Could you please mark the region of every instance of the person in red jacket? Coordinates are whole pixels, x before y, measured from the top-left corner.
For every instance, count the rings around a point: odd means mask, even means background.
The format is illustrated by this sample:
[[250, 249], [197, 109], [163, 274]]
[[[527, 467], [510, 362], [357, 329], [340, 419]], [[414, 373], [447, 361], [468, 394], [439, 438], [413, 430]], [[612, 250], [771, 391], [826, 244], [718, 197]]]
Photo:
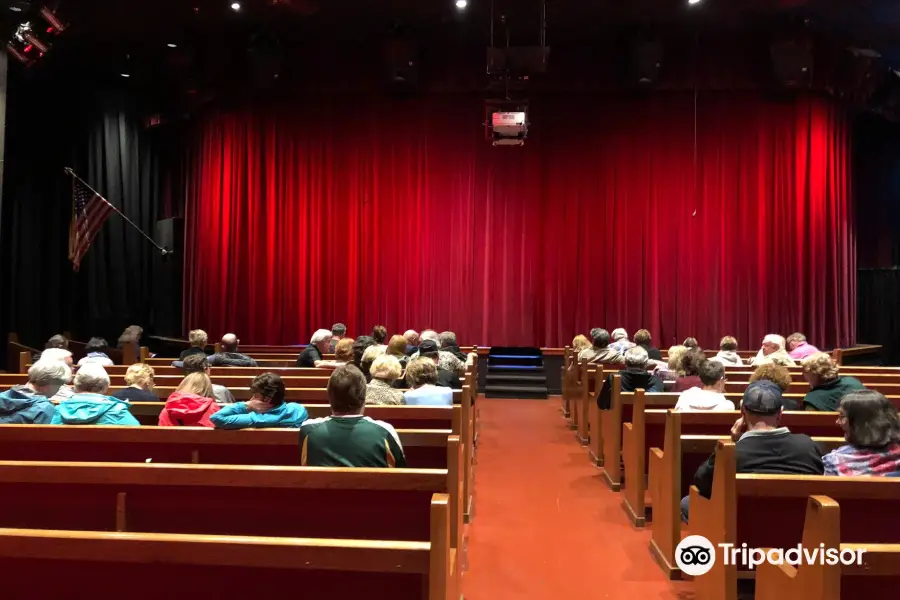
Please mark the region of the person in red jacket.
[[215, 401], [211, 381], [208, 375], [202, 372], [197, 372], [187, 375], [176, 389], [169, 397], [159, 417], [159, 426], [185, 426], [214, 427], [209, 417], [217, 412], [221, 408]]

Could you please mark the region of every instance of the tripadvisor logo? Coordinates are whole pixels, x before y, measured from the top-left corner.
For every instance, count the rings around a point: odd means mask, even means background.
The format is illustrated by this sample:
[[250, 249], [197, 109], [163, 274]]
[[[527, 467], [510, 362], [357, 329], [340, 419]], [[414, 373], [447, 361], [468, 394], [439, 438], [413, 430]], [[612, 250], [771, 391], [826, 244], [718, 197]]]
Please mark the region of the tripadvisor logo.
[[[856, 549], [825, 548], [824, 544], [811, 548], [805, 548], [800, 545], [787, 549], [778, 548], [770, 549], [748, 548], [746, 544], [737, 547], [733, 544], [719, 544], [724, 565], [743, 565], [752, 570], [764, 563], [779, 565], [788, 564], [792, 566], [807, 565], [862, 565], [866, 549]], [[716, 563], [716, 548], [707, 538], [697, 535], [692, 535], [683, 539], [676, 548], [675, 557], [677, 566], [687, 575], [695, 577], [708, 573]]]

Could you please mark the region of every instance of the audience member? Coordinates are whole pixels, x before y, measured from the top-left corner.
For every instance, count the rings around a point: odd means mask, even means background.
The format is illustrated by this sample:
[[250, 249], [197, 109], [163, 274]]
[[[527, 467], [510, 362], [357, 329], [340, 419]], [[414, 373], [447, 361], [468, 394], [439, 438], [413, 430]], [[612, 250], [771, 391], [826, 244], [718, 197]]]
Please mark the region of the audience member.
[[192, 426], [213, 428], [214, 425], [210, 417], [221, 409], [215, 401], [211, 380], [205, 372], [194, 372], [187, 375], [167, 400], [165, 406], [159, 415], [158, 426]]
[[738, 344], [737, 340], [731, 336], [724, 336], [720, 342], [720, 349], [713, 359], [721, 363], [725, 366], [743, 366], [743, 361], [737, 352]]
[[57, 408], [50, 400], [64, 384], [68, 383], [71, 377], [71, 369], [64, 362], [51, 360], [39, 360], [28, 369], [28, 382], [23, 385], [17, 385], [0, 394], [0, 424], [50, 424], [55, 414]]
[[228, 333], [222, 337], [220, 342], [221, 352], [214, 354], [208, 358], [210, 366], [236, 367], [257, 367], [258, 365], [254, 359], [238, 352], [239, 340], [236, 335], [232, 333]]
[[604, 329], [599, 329], [596, 336], [592, 338], [592, 346], [589, 353], [585, 354], [584, 359], [591, 363], [625, 364], [624, 357], [619, 353], [609, 347], [610, 339], [609, 333]]
[[675, 411], [734, 411], [735, 407], [734, 403], [726, 398], [724, 394], [726, 380], [724, 365], [720, 362], [712, 360], [702, 360], [699, 366], [699, 377], [703, 386], [688, 389], [681, 393], [675, 407]]
[[[187, 357], [183, 364], [183, 368], [186, 375], [193, 373], [204, 373], [209, 377], [211, 373], [211, 369], [207, 357], [195, 355]], [[226, 386], [213, 383], [212, 385], [214, 397], [219, 404], [231, 404], [235, 402], [235, 398]]]
[[681, 357], [680, 376], [676, 379], [671, 392], [679, 393], [691, 388], [702, 387], [703, 384], [699, 376], [701, 364], [707, 360], [703, 351], [695, 348], [688, 348]]
[[333, 369], [353, 361], [353, 348], [354, 338], [344, 337], [334, 347], [335, 358], [332, 360], [319, 360], [315, 361], [314, 366], [318, 368], [329, 368]]
[[409, 358], [406, 353], [407, 347], [407, 341], [402, 335], [395, 335], [390, 338], [387, 348], [386, 354], [395, 357], [399, 362], [401, 368], [405, 368], [409, 360]]
[[45, 344], [44, 349], [52, 349], [56, 348], [61, 349], [68, 349], [69, 345], [69, 341], [65, 336], [60, 334], [56, 334], [47, 340]]
[[316, 362], [324, 360], [322, 355], [328, 353], [331, 349], [331, 345], [332, 335], [331, 331], [324, 329], [318, 329], [313, 334], [308, 345], [300, 353], [295, 363], [295, 367], [304, 368], [315, 368]]
[[[646, 367], [648, 360], [647, 351], [637, 346], [626, 351], [624, 358], [626, 368], [619, 372], [620, 378], [621, 392], [633, 392], [639, 388], [652, 393], [664, 391], [664, 385], [661, 380], [647, 371]], [[597, 400], [598, 407], [602, 409], [609, 409], [611, 402], [611, 394], [613, 382], [613, 376], [611, 372], [606, 379]]]
[[123, 388], [112, 395], [115, 398], [126, 401], [135, 402], [158, 402], [159, 398], [153, 392], [155, 372], [150, 365], [143, 363], [137, 363], [129, 366], [124, 377], [127, 387]]
[[404, 340], [405, 338], [407, 344], [406, 351], [407, 356], [410, 356], [416, 352], [419, 341], [419, 334], [414, 330], [408, 330], [403, 334]]
[[692, 337], [687, 337], [684, 341], [682, 345], [689, 350], [695, 349], [698, 350], [702, 350], [696, 338]]
[[354, 357], [353, 362], [356, 367], [363, 373], [367, 380], [367, 381], [371, 379], [369, 372], [371, 362], [364, 364], [363, 360], [367, 350], [371, 347], [375, 345], [375, 340], [370, 336], [360, 336], [354, 341], [353, 348], [353, 353]]
[[67, 398], [72, 397], [75, 393], [74, 387], [70, 385], [71, 381], [71, 376], [74, 376], [74, 371], [72, 371], [73, 363], [72, 353], [68, 350], [60, 348], [51, 348], [43, 351], [39, 359], [41, 361], [61, 362], [70, 368], [70, 380], [60, 387], [56, 393], [50, 400], [57, 403]]
[[688, 349], [684, 346], [680, 345], [674, 345], [669, 348], [667, 352], [667, 361], [665, 365], [657, 364], [653, 374], [665, 381], [675, 381], [680, 377], [684, 377], [684, 372], [682, 369], [682, 358]]
[[579, 334], [573, 339], [572, 344], [573, 349], [577, 358], [583, 351], [591, 348], [592, 344], [590, 340], [585, 336], [583, 334]]
[[309, 414], [304, 406], [297, 403], [285, 402], [285, 386], [279, 374], [268, 372], [257, 376], [250, 385], [251, 399], [245, 402], [240, 402], [225, 406], [210, 417], [211, 422], [219, 429], [276, 428], [300, 427]]
[[453, 331], [445, 331], [439, 334], [440, 351], [450, 353], [465, 364], [467, 360], [467, 355], [463, 353], [458, 345], [456, 335]]
[[[406, 369], [406, 381], [410, 388], [404, 395], [405, 404], [412, 405], [453, 405], [452, 390], [448, 387], [438, 386], [438, 368], [433, 359], [424, 356], [412, 360]], [[421, 342], [420, 347], [424, 346], [426, 342]]]
[[332, 325], [331, 332], [332, 336], [329, 348], [329, 353], [335, 353], [336, 349], [337, 343], [346, 336], [346, 326], [342, 323], [336, 323]]
[[454, 389], [461, 389], [462, 385], [458, 373], [454, 371], [448, 371], [440, 366], [440, 352], [436, 343], [431, 340], [426, 340], [421, 342], [419, 348], [420, 356], [432, 360], [437, 368], [437, 385]]
[[115, 363], [108, 357], [108, 345], [105, 339], [98, 337], [92, 337], [85, 346], [86, 356], [77, 361], [79, 367], [86, 364], [98, 364], [102, 366], [111, 366]]
[[629, 341], [627, 331], [623, 328], [615, 328], [611, 334], [612, 342], [609, 346], [609, 348], [623, 355], [629, 349], [635, 346], [636, 344]]
[[206, 356], [206, 347], [208, 344], [208, 335], [204, 330], [198, 329], [189, 331], [189, 339], [190, 347], [180, 353], [179, 360], [184, 361], [188, 356], [195, 355], [199, 355]]
[[[432, 341], [439, 347], [439, 366], [444, 369], [459, 374], [464, 373], [466, 363], [465, 358], [461, 360], [456, 356], [450, 352], [440, 349], [440, 336], [433, 330], [428, 329], [422, 332], [420, 339], [420, 347], [426, 341]], [[414, 359], [419, 358], [419, 350], [410, 357]]]
[[818, 411], [837, 411], [842, 398], [850, 392], [865, 389], [860, 381], [852, 377], [846, 376], [839, 376], [839, 367], [828, 354], [820, 352], [807, 357], [802, 362], [803, 377], [810, 384], [810, 390], [803, 399], [804, 409]]
[[770, 362], [786, 366], [794, 366], [796, 363], [787, 353], [785, 349], [785, 341], [782, 336], [775, 334], [769, 334], [764, 337], [762, 345], [756, 357], [751, 361], [750, 366], [756, 366]]
[[578, 361], [586, 360], [590, 361], [592, 357], [597, 353], [593, 346], [593, 340], [598, 337], [598, 336], [602, 330], [601, 328], [592, 328], [589, 333], [588, 339], [590, 343], [587, 347], [582, 349], [577, 355]]
[[797, 361], [799, 361], [813, 354], [820, 352], [818, 348], [807, 343], [806, 337], [801, 333], [797, 332], [789, 336], [786, 341], [786, 347], [791, 358]]
[[128, 403], [106, 395], [110, 384], [109, 376], [101, 364], [89, 363], [80, 367], [74, 379], [75, 395], [60, 402], [51, 424], [86, 425], [115, 425], [138, 426], [140, 422], [130, 413]]
[[375, 343], [380, 346], [386, 347], [385, 341], [387, 338], [387, 331], [385, 326], [381, 325], [376, 325], [373, 329], [371, 337], [375, 340]]
[[[788, 368], [774, 363], [766, 363], [759, 366], [750, 377], [749, 382], [760, 381], [766, 380], [775, 383], [781, 390], [783, 394], [788, 393], [792, 382], [792, 377]], [[783, 408], [787, 411], [794, 411], [803, 410], [802, 402], [785, 397], [783, 397]]]
[[848, 444], [834, 450], [823, 457], [824, 475], [858, 476], [871, 475], [885, 475], [900, 472], [900, 421], [896, 407], [879, 392], [868, 390], [862, 390], [849, 393], [840, 402], [838, 423], [843, 430]]
[[643, 348], [647, 352], [649, 360], [658, 361], [662, 361], [662, 356], [659, 349], [651, 345], [652, 338], [650, 332], [646, 329], [640, 329], [635, 334], [633, 339], [636, 345]]
[[125, 329], [117, 341], [117, 348], [124, 351], [126, 347], [130, 347], [133, 352], [133, 356], [139, 358], [141, 355], [140, 346], [140, 342], [143, 331], [142, 327], [138, 325], [132, 325], [125, 328]]
[[[300, 429], [301, 465], [323, 467], [357, 467], [380, 468], [407, 467], [406, 459], [397, 433], [390, 424], [363, 416], [367, 395], [366, 377], [352, 364], [337, 368], [330, 378], [327, 389], [332, 412], [330, 417], [307, 420]], [[382, 355], [379, 360], [397, 360]]]
[[377, 357], [373, 362], [370, 369], [371, 381], [367, 384], [365, 400], [366, 404], [383, 405], [402, 405], [404, 400], [402, 391], [393, 388], [394, 383], [400, 378], [402, 371], [400, 362], [396, 356], [388, 354], [384, 354]]
[[[792, 434], [787, 427], [779, 427], [782, 413], [782, 394], [777, 385], [768, 381], [759, 381], [749, 385], [743, 395], [740, 418], [736, 421], [731, 431], [732, 440], [736, 443], [735, 449], [736, 469], [738, 473], [821, 475], [824, 469], [819, 448], [811, 438], [802, 434]], [[694, 482], [702, 496], [710, 499], [712, 488], [715, 458], [715, 453], [697, 470]], [[682, 516], [687, 521], [688, 497], [682, 499]]]
[[368, 346], [362, 356], [360, 369], [366, 377], [368, 382], [371, 379], [370, 369], [372, 364], [377, 357], [385, 354], [385, 346], [375, 344]]

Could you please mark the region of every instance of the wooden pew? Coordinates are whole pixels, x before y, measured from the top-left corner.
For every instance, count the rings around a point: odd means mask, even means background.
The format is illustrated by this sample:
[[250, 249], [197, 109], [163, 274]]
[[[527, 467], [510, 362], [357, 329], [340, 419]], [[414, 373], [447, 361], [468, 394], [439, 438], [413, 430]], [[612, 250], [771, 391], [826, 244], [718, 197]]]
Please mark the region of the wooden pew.
[[[714, 545], [732, 543], [739, 548], [746, 542], [748, 548], [789, 548], [801, 543], [805, 512], [809, 496], [824, 495], [840, 502], [844, 507], [841, 522], [842, 541], [849, 542], [900, 543], [900, 521], [888, 517], [900, 510], [900, 479], [879, 477], [843, 477], [736, 474], [735, 443], [722, 440], [717, 444], [715, 472], [711, 500], [700, 496], [696, 488], [692, 486], [690, 496], [690, 534], [704, 536]], [[695, 579], [696, 600], [737, 600], [737, 575], [745, 567], [717, 560], [708, 574]], [[843, 445], [843, 438], [836, 442]]]
[[[646, 395], [639, 393], [634, 393], [632, 420], [623, 424], [622, 437], [622, 460], [624, 467], [625, 482], [622, 505], [635, 527], [643, 527], [649, 517], [652, 504], [652, 494], [648, 490], [648, 455], [653, 447], [659, 453], [664, 446], [667, 428], [672, 430], [671, 436], [678, 439], [683, 435], [727, 435], [733, 424], [740, 416], [740, 411], [713, 411], [679, 412], [669, 409], [647, 409], [645, 403]], [[838, 436], [843, 434], [837, 423], [838, 412], [784, 412], [781, 424], [788, 427], [794, 432], [819, 437]]]
[[757, 566], [755, 600], [779, 600], [786, 598], [801, 600], [838, 600], [842, 598], [886, 598], [894, 596], [900, 584], [900, 544], [842, 543], [847, 537], [842, 536], [840, 504], [828, 496], [816, 495], [808, 498], [802, 537], [803, 548], [838, 548], [843, 552], [854, 552], [864, 548], [863, 565], [835, 565], [819, 564], [798, 566], [764, 564]]
[[[427, 502], [428, 538], [424, 541], [374, 540], [369, 541], [325, 538], [305, 538], [11, 529], [0, 529], [0, 555], [7, 573], [12, 574], [4, 584], [4, 599], [13, 600], [73, 597], [73, 590], [81, 590], [98, 600], [117, 600], [125, 593], [130, 600], [195, 600], [200, 589], [205, 597], [223, 600], [242, 600], [259, 597], [262, 581], [267, 593], [305, 598], [391, 598], [395, 600], [459, 600], [459, 556], [451, 546], [449, 498], [446, 494], [433, 494]], [[249, 513], [240, 511], [223, 514], [223, 518], [247, 518]]]
[[[289, 387], [285, 389], [285, 400], [299, 402], [328, 402], [327, 389], [323, 387], [311, 388], [291, 388]], [[248, 387], [241, 388], [236, 387], [230, 389], [235, 399], [239, 401], [248, 400], [252, 395]], [[174, 392], [176, 388], [172, 386], [159, 386], [154, 388], [154, 393], [161, 398], [166, 398]], [[453, 394], [454, 404], [461, 402], [462, 390], [453, 390]], [[126, 386], [110, 386], [108, 394], [112, 395]]]
[[[650, 546], [653, 557], [669, 578], [680, 579], [681, 573], [675, 562], [675, 548], [680, 541], [682, 528], [680, 506], [681, 498], [688, 494], [696, 471], [709, 457], [720, 441], [730, 442], [730, 435], [682, 435], [678, 438], [672, 438], [672, 431], [667, 426], [665, 450], [661, 453], [657, 448], [651, 449], [649, 486], [653, 499], [652, 532]], [[842, 437], [814, 437], [815, 442], [826, 452], [846, 443]], [[695, 533], [692, 521], [691, 532]]]
[[[449, 469], [382, 469], [223, 465], [46, 462], [0, 461], [0, 526], [13, 528], [223, 535], [253, 535], [283, 537], [326, 537], [350, 539], [428, 541], [427, 500], [436, 492], [450, 495], [451, 548], [462, 548], [461, 501], [462, 480], [458, 467], [462, 458], [461, 444], [455, 439], [447, 447]], [[275, 518], [271, 513], [262, 518], [245, 508], [266, 506], [288, 511], [297, 518]], [[59, 510], [63, 499], [67, 510]]]
[[573, 348], [566, 346], [564, 350], [563, 359], [563, 365], [561, 371], [562, 402], [561, 411], [564, 418], [569, 420], [571, 408], [571, 394], [574, 388], [573, 384], [571, 380], [575, 374], [573, 364], [577, 359]]
[[[285, 466], [300, 466], [298, 430], [293, 429], [231, 430], [220, 431], [196, 427], [142, 427], [26, 425], [0, 425], [0, 461], [130, 462], [141, 463], [216, 464]], [[448, 469], [448, 443], [459, 443], [459, 436], [446, 429], [397, 429], [409, 467], [424, 469]]]

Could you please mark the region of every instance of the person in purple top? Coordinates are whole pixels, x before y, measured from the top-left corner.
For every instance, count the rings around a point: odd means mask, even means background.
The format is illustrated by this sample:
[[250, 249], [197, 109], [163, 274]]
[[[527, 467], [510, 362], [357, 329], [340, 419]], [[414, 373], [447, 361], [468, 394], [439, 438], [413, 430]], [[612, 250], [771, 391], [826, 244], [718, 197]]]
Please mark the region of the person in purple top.
[[819, 352], [819, 349], [807, 343], [806, 336], [798, 332], [789, 336], [786, 341], [787, 349], [790, 357], [795, 360], [800, 360]]

